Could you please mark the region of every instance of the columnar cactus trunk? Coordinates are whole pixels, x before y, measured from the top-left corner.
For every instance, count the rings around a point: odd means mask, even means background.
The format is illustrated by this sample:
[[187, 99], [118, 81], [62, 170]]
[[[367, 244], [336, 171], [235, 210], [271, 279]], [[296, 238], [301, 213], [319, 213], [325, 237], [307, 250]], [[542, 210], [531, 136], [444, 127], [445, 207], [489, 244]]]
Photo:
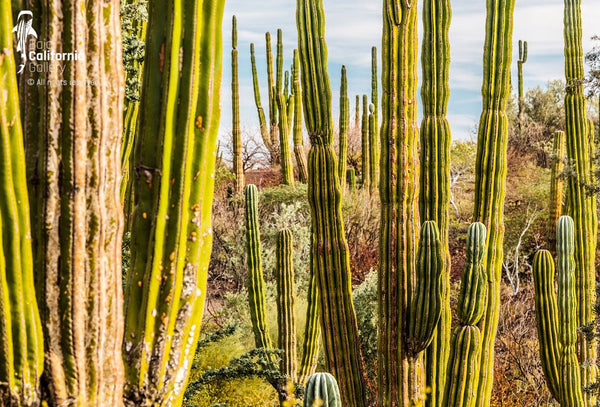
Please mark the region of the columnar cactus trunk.
[[378, 190], [379, 178], [379, 146], [376, 111], [375, 106], [372, 102], [369, 106], [368, 125], [369, 151], [369, 175], [370, 183], [369, 190], [371, 194], [375, 194]]
[[367, 405], [367, 399], [356, 317], [353, 306], [348, 248], [341, 209], [341, 192], [336, 159], [332, 146], [334, 136], [329, 78], [327, 72], [327, 51], [324, 36], [325, 21], [322, 0], [297, 0], [297, 24], [303, 88], [303, 102], [306, 126], [311, 140], [311, 148], [308, 161], [309, 174], [308, 195], [312, 218], [311, 257], [312, 270], [318, 281], [320, 316], [327, 367], [339, 381], [343, 405], [360, 407]]
[[347, 94], [347, 78], [346, 67], [342, 66], [341, 76], [340, 99], [339, 133], [339, 144], [338, 167], [338, 175], [344, 191], [345, 183], [342, 182], [345, 178], [347, 164], [348, 135], [350, 115], [349, 108], [349, 100]]
[[264, 277], [262, 268], [261, 245], [259, 221], [258, 216], [258, 191], [255, 185], [250, 184], [245, 187], [245, 210], [246, 232], [246, 251], [248, 270], [248, 280], [247, 287], [250, 312], [255, 341], [256, 348], [261, 348], [270, 349], [272, 345], [268, 332], [268, 328], [266, 320], [266, 304], [264, 282]]
[[[586, 185], [592, 184], [593, 171], [590, 159], [592, 153], [586, 116], [586, 104], [583, 87], [584, 73], [582, 42], [581, 7], [581, 0], [564, 0], [564, 23], [566, 91], [565, 101], [566, 123], [566, 141], [567, 157], [573, 163], [576, 176], [568, 178], [568, 192], [569, 212], [575, 223], [575, 262], [580, 277], [577, 280], [576, 296], [578, 304], [576, 315], [576, 322], [579, 327], [591, 325], [594, 318], [592, 307], [595, 301], [595, 258], [597, 239], [597, 211], [595, 197], [586, 191]], [[582, 385], [586, 387], [597, 381], [596, 352], [596, 340], [580, 335], [577, 349], [582, 368]], [[585, 406], [595, 406], [596, 397], [591, 393], [585, 393]]]
[[0, 27], [0, 86], [4, 93], [0, 100], [0, 182], [2, 186], [0, 190], [0, 381], [2, 385], [0, 389], [0, 399], [5, 405], [36, 406], [40, 404], [40, 394], [39, 381], [43, 366], [43, 346], [42, 329], [35, 294], [30, 218], [23, 137], [20, 114], [15, 59], [12, 51], [13, 46], [11, 1], [1, 0], [0, 5], [2, 20]]
[[369, 123], [368, 96], [365, 94], [362, 99], [362, 115], [361, 138], [361, 152], [362, 166], [361, 170], [362, 180], [362, 185], [363, 189], [368, 190], [371, 185], [371, 181], [370, 177], [371, 173], [370, 166], [371, 161], [370, 160], [369, 131]]
[[[288, 117], [288, 100], [283, 92], [277, 95], [277, 102], [279, 114], [279, 138], [280, 154], [282, 177], [283, 184], [288, 185], [294, 185], [294, 180], [293, 166], [290, 147], [290, 139], [288, 121], [292, 119]], [[289, 99], [289, 103], [293, 103], [293, 99]], [[289, 107], [293, 109], [293, 105]]]
[[277, 237], [276, 260], [277, 296], [279, 348], [283, 351], [280, 367], [281, 372], [289, 380], [293, 382], [297, 381], [296, 338], [296, 328], [294, 308], [294, 282], [293, 259], [293, 237], [290, 230], [284, 229], [279, 232]]
[[232, 49], [231, 53], [232, 67], [232, 81], [231, 85], [232, 97], [232, 151], [233, 171], [235, 178], [235, 193], [242, 193], [245, 185], [242, 157], [242, 148], [241, 135], [240, 118], [239, 95], [238, 53], [237, 46], [237, 18], [233, 15], [232, 22]]
[[557, 131], [554, 135], [551, 174], [551, 186], [550, 191], [548, 239], [550, 247], [554, 247], [556, 235], [556, 223], [562, 214], [563, 202], [563, 197], [564, 183], [562, 175], [564, 171], [564, 161], [566, 157], [565, 133], [562, 131]]
[[488, 276], [485, 269], [486, 237], [487, 232], [485, 226], [481, 223], [474, 223], [469, 228], [467, 236], [466, 263], [461, 279], [461, 288], [458, 307], [459, 326], [456, 327], [452, 337], [447, 368], [446, 382], [442, 394], [444, 400], [438, 401], [441, 406], [466, 407], [482, 406], [481, 402], [476, 393], [480, 368], [480, 358], [482, 350], [482, 342], [481, 331], [478, 326], [486, 311], [487, 282]]
[[379, 135], [379, 106], [378, 83], [378, 62], [377, 60], [378, 56], [376, 47], [372, 47], [371, 53], [372, 58], [371, 65], [371, 102], [373, 105], [373, 109], [374, 121], [375, 125], [374, 128], [375, 132], [373, 137], [377, 142], [377, 149], [378, 151]]
[[294, 150], [298, 171], [299, 181], [302, 183], [307, 183], [308, 177], [308, 173], [305, 149], [304, 148], [304, 141], [302, 123], [302, 96], [299, 75], [300, 64], [299, 59], [299, 54], [297, 49], [295, 49], [293, 55], [292, 82], [294, 104], [293, 127], [293, 136]]
[[449, 355], [452, 318], [449, 293], [450, 259], [448, 240], [450, 189], [450, 158], [451, 136], [450, 126], [446, 118], [449, 95], [449, 79], [450, 45], [448, 36], [451, 18], [450, 0], [425, 0], [423, 4], [423, 24], [422, 61], [423, 83], [421, 90], [421, 98], [423, 102], [423, 120], [421, 126], [420, 139], [421, 143], [420, 152], [421, 169], [420, 176], [420, 218], [424, 221], [435, 221], [439, 229], [440, 239], [444, 257], [442, 315], [432, 344], [427, 348], [425, 356], [426, 385], [432, 390], [425, 404], [429, 407], [441, 407], [446, 377], [446, 368]]
[[311, 272], [309, 282], [307, 300], [306, 322], [302, 357], [299, 370], [298, 381], [301, 384], [305, 384], [306, 380], [315, 372], [318, 360], [319, 348], [320, 326], [318, 311], [318, 305], [319, 301], [317, 276], [313, 273], [314, 267], [311, 266]]
[[206, 292], [207, 272], [212, 244], [211, 211], [213, 198], [217, 135], [220, 116], [220, 91], [222, 67], [222, 34], [223, 0], [201, 0], [177, 1], [157, 0], [150, 3], [146, 65], [141, 105], [141, 126], [134, 152], [134, 163], [139, 173], [135, 186], [135, 211], [132, 231], [131, 264], [127, 285], [124, 355], [127, 381], [125, 391], [126, 402], [131, 405], [179, 405], [182, 401], [200, 330]]
[[356, 174], [354, 168], [348, 168], [346, 172], [346, 181], [349, 187], [351, 192], [354, 192], [356, 189]]
[[381, 161], [380, 185], [381, 213], [379, 285], [379, 329], [378, 406], [407, 406], [411, 403], [419, 405], [420, 401], [409, 398], [417, 392], [409, 390], [422, 385], [416, 380], [424, 375], [417, 358], [412, 358], [418, 363], [409, 363], [409, 351], [403, 333], [407, 324], [409, 294], [416, 271], [416, 251], [419, 220], [417, 204], [418, 161], [417, 150], [418, 130], [416, 122], [417, 116], [417, 2], [404, 0], [385, 0], [383, 9], [382, 92]]
[[483, 111], [479, 123], [476, 168], [474, 219], [486, 225], [488, 234], [486, 264], [486, 270], [488, 274], [488, 296], [485, 314], [479, 325], [481, 331], [483, 344], [480, 360], [480, 371], [477, 392], [477, 400], [480, 405], [489, 405], [493, 383], [494, 349], [499, 314], [500, 284], [503, 255], [503, 240], [504, 234], [503, 217], [507, 164], [506, 160], [508, 127], [506, 112], [507, 102], [510, 95], [510, 71], [512, 48], [513, 19], [515, 0], [488, 0], [487, 5], [486, 33], [484, 57], [484, 77], [482, 89], [483, 101]]
[[522, 122], [524, 117], [524, 105], [525, 107], [524, 90], [523, 65], [527, 62], [528, 52], [528, 45], [527, 41], [523, 41], [519, 40], [519, 48], [518, 71], [518, 118], [519, 126], [522, 126]]
[[354, 127], [355, 131], [358, 131], [360, 124], [360, 96], [358, 95], [356, 95], [355, 100], [355, 108]]
[[[78, 53], [78, 59], [71, 61], [48, 61], [43, 73], [28, 74], [33, 81], [42, 80], [45, 86], [29, 86], [24, 91], [25, 138], [27, 142], [32, 215], [33, 257], [41, 319], [45, 337], [45, 380], [49, 402], [55, 406], [71, 402], [87, 406], [121, 405], [124, 379], [121, 346], [123, 336], [121, 254], [121, 239], [123, 228], [123, 211], [120, 197], [121, 175], [121, 146], [123, 134], [124, 78], [121, 44], [119, 0], [105, 1], [62, 1], [30, 2], [32, 13], [40, 19], [38, 35], [48, 46], [47, 51], [62, 53]], [[64, 80], [68, 85], [59, 86]]]

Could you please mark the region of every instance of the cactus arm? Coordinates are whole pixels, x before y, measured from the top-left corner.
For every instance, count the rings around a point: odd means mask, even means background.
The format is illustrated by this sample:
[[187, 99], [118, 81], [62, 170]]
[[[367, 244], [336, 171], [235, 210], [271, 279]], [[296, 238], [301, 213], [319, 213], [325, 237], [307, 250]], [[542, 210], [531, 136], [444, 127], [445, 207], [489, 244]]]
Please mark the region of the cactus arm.
[[577, 281], [575, 273], [576, 268], [575, 247], [575, 225], [573, 219], [567, 216], [562, 216], [557, 223], [557, 263], [558, 289], [557, 293], [560, 334], [560, 340], [562, 353], [561, 358], [561, 364], [562, 372], [559, 384], [560, 386], [561, 406], [569, 407], [584, 406], [583, 381], [583, 377], [576, 351], [578, 326], [576, 317], [578, 301], [577, 297]]
[[311, 265], [311, 271], [308, 290], [305, 333], [302, 357], [298, 379], [299, 384], [304, 385], [306, 381], [315, 371], [318, 359], [319, 349], [320, 326], [318, 312], [318, 284], [316, 276]]
[[[347, 94], [347, 78], [346, 67], [342, 66], [340, 94], [340, 106], [339, 129], [339, 144], [338, 167], [338, 176], [341, 182], [345, 179], [347, 163], [348, 137], [349, 115], [349, 100]], [[342, 188], [343, 191], [346, 188]]]
[[232, 67], [232, 80], [231, 84], [232, 100], [232, 139], [233, 161], [233, 170], [235, 177], [235, 189], [236, 193], [242, 193], [245, 184], [242, 157], [242, 148], [241, 137], [240, 118], [239, 95], [238, 53], [237, 46], [237, 19], [235, 14], [232, 19], [232, 49], [231, 53]]
[[248, 282], [247, 286], [250, 309], [251, 320], [254, 333], [256, 348], [260, 348], [271, 349], [271, 344], [266, 319], [266, 304], [263, 272], [262, 267], [261, 249], [260, 230], [258, 218], [258, 191], [255, 185], [250, 184], [245, 187], [245, 208], [246, 230], [246, 242], [248, 273]]
[[294, 282], [293, 259], [293, 237], [290, 230], [284, 229], [279, 232], [277, 237], [276, 260], [277, 294], [277, 299], [279, 338], [279, 347], [283, 352], [280, 368], [281, 373], [289, 380], [295, 383], [297, 379], [296, 340], [296, 329], [294, 309]]
[[370, 173], [371, 175], [370, 165], [371, 161], [370, 160], [369, 131], [369, 119], [368, 100], [368, 96], [365, 94], [362, 99], [362, 119], [361, 136], [362, 158], [362, 166], [361, 170], [362, 180], [362, 187], [366, 190], [370, 188], [371, 184]]
[[487, 0], [486, 34], [484, 58], [484, 79], [482, 88], [483, 110], [479, 124], [476, 167], [474, 219], [485, 224], [488, 230], [486, 269], [488, 276], [488, 291], [486, 312], [479, 325], [481, 331], [483, 344], [481, 355], [481, 365], [477, 390], [478, 403], [489, 406], [493, 382], [494, 350], [499, 313], [500, 292], [499, 287], [502, 269], [504, 228], [503, 223], [503, 213], [507, 168], [506, 159], [508, 128], [506, 109], [508, 98], [510, 94], [510, 70], [512, 51], [513, 20], [515, 0]]
[[293, 135], [294, 151], [298, 169], [299, 179], [301, 183], [307, 183], [308, 177], [308, 173], [306, 155], [304, 148], [304, 141], [302, 125], [302, 94], [300, 82], [300, 69], [299, 54], [297, 49], [295, 49], [293, 55], [292, 81], [294, 102]]
[[224, 2], [219, 0], [165, 3], [151, 2], [147, 53], [148, 57], [141, 103], [143, 122], [134, 152], [136, 167], [144, 169], [136, 185], [136, 209], [132, 233], [132, 269], [129, 275], [124, 350], [127, 372], [126, 400], [134, 404], [181, 404], [190, 369], [189, 358], [193, 355], [199, 334], [206, 291], [206, 281], [212, 241], [210, 217], [213, 197], [216, 143], [220, 114], [219, 100], [222, 66], [222, 47], [221, 26]]
[[254, 43], [250, 44], [251, 62], [251, 67], [253, 80], [253, 84], [255, 104], [256, 105], [258, 114], [260, 131], [263, 141], [263, 142], [268, 150], [271, 151], [273, 147], [271, 141], [268, 128], [267, 128], [265, 112], [262, 106], [261, 100], [260, 89], [256, 65], [255, 48]]
[[418, 363], [409, 364], [407, 347], [401, 331], [406, 324], [408, 294], [416, 271], [416, 249], [419, 220], [417, 203], [418, 161], [417, 151], [418, 129], [416, 124], [417, 56], [417, 2], [385, 0], [383, 12], [382, 71], [382, 108], [380, 179], [381, 212], [379, 286], [379, 327], [378, 406], [417, 404], [420, 400], [411, 400], [409, 396], [424, 393], [414, 389], [420, 383], [412, 379], [423, 374]]
[[337, 170], [337, 162], [332, 146], [334, 134], [331, 107], [331, 91], [327, 69], [327, 51], [324, 36], [325, 19], [321, 0], [298, 0], [296, 14], [303, 89], [303, 102], [306, 126], [311, 140], [311, 148], [308, 161], [309, 174], [308, 195], [312, 218], [311, 257], [313, 272], [317, 276], [323, 344], [327, 367], [339, 381], [343, 405], [361, 407], [367, 405], [364, 377], [364, 369], [359, 345], [357, 321], [352, 302], [351, 279], [348, 250], [341, 208], [341, 191]]
[[279, 138], [281, 165], [283, 184], [288, 185], [293, 185], [294, 183], [293, 167], [290, 148], [288, 120], [286, 98], [282, 92], [277, 95], [278, 110], [279, 112]]
[[455, 330], [452, 336], [447, 369], [446, 381], [441, 406], [472, 407], [483, 405], [477, 395], [477, 389], [480, 366], [480, 359], [483, 346], [480, 329], [477, 325], [484, 317], [486, 310], [487, 283], [488, 277], [485, 268], [486, 242], [487, 229], [483, 224], [478, 222], [470, 225], [467, 235], [466, 262], [461, 278], [461, 288], [458, 306], [459, 325]]
[[[586, 191], [586, 186], [592, 183], [593, 170], [590, 160], [591, 152], [586, 115], [586, 104], [583, 87], [584, 77], [584, 66], [583, 62], [581, 0], [564, 0], [565, 73], [566, 79], [565, 109], [566, 117], [566, 135], [567, 157], [574, 164], [576, 176], [568, 178], [568, 200], [570, 204], [569, 212], [575, 223], [575, 262], [580, 276], [577, 280], [576, 296], [578, 301], [576, 321], [579, 327], [589, 325], [594, 319], [592, 308], [595, 301], [595, 257], [597, 241], [597, 211], [595, 198]], [[595, 340], [589, 340], [581, 334], [577, 347], [578, 357], [582, 365], [582, 385], [586, 387], [596, 382], [598, 376], [595, 362], [597, 354]], [[594, 406], [597, 398], [591, 393], [585, 393], [585, 406]]]
[[536, 253], [533, 264], [533, 275], [535, 290], [535, 305], [537, 328], [541, 362], [548, 388], [555, 399], [560, 402], [561, 365], [561, 350], [559, 323], [559, 314], [555, 290], [554, 277], [555, 271], [554, 262], [549, 251], [543, 250]]
[[35, 292], [34, 282], [29, 200], [28, 196], [23, 137], [23, 129], [21, 124], [15, 62], [12, 50], [13, 44], [11, 2], [6, 0], [1, 0], [0, 5], [2, 20], [0, 31], [0, 85], [5, 93], [0, 102], [0, 211], [0, 380], [3, 384], [0, 397], [7, 405], [33, 406], [40, 403], [39, 380], [43, 367], [43, 347], [42, 330]]

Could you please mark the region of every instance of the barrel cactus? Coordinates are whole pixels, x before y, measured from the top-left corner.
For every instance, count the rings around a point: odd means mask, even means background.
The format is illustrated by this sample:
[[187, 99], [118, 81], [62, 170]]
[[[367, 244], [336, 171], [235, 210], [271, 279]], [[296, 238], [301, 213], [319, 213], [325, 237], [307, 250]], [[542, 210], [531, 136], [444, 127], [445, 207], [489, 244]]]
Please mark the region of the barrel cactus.
[[335, 377], [328, 373], [314, 373], [308, 380], [305, 388], [304, 407], [341, 407], [342, 405], [339, 388]]

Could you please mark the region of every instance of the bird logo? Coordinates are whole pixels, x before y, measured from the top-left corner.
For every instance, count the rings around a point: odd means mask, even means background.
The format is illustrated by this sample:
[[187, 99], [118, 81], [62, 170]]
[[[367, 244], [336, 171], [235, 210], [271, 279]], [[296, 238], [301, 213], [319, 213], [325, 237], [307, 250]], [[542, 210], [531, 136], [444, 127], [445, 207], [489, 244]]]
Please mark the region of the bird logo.
[[19, 74], [23, 71], [27, 62], [27, 42], [30, 35], [37, 39], [37, 32], [32, 28], [33, 14], [30, 10], [25, 10], [20, 12], [17, 18], [17, 23], [13, 29], [12, 32], [16, 34], [17, 38], [17, 46], [16, 51], [21, 54], [21, 64], [18, 73]]

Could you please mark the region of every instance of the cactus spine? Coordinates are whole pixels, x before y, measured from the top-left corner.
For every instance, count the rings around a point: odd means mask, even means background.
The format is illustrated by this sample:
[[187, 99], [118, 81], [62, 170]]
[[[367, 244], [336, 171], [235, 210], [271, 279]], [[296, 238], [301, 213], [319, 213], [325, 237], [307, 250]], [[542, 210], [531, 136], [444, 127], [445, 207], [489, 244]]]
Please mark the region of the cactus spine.
[[35, 294], [32, 254], [30, 216], [25, 161], [25, 155], [19, 105], [15, 60], [12, 51], [13, 46], [11, 1], [1, 0], [0, 11], [3, 18], [0, 30], [0, 86], [4, 93], [0, 100], [0, 210], [0, 381], [2, 385], [0, 392], [0, 400], [7, 405], [32, 406], [40, 405], [39, 379], [43, 368], [43, 346], [42, 329]]
[[[49, 404], [60, 405], [76, 400], [77, 405], [95, 406], [122, 405], [123, 371], [121, 348], [123, 329], [122, 304], [121, 244], [123, 226], [123, 211], [120, 197], [121, 177], [121, 146], [123, 134], [124, 77], [121, 44], [119, 1], [52, 1], [31, 3], [34, 16], [40, 16], [40, 34], [54, 52], [78, 52], [81, 59], [65, 65], [60, 61], [48, 61], [49, 69], [42, 73], [28, 74], [32, 79], [54, 83], [75, 81], [79, 84], [94, 80], [93, 92], [89, 86], [29, 86], [25, 91], [23, 114], [27, 144], [28, 178], [39, 181], [30, 184], [34, 265], [40, 314], [45, 340], [45, 367]], [[28, 336], [34, 337], [30, 326]]]
[[324, 36], [325, 21], [322, 0], [298, 0], [296, 13], [303, 88], [303, 102], [306, 126], [311, 140], [311, 148], [308, 161], [309, 174], [308, 197], [312, 215], [311, 261], [312, 271], [317, 277], [321, 323], [327, 367], [339, 380], [343, 405], [361, 407], [367, 404], [362, 361], [358, 337], [357, 321], [352, 302], [351, 281], [348, 250], [341, 208], [341, 193], [335, 155], [332, 146], [334, 134], [331, 107], [331, 92], [327, 70], [327, 51]]
[[[590, 160], [591, 152], [589, 128], [586, 117], [586, 104], [583, 87], [584, 73], [582, 41], [581, 0], [564, 0], [564, 24], [566, 91], [565, 99], [566, 123], [566, 145], [568, 159], [574, 164], [576, 176], [568, 178], [568, 200], [569, 214], [575, 222], [575, 263], [580, 276], [577, 280], [576, 297], [578, 302], [576, 323], [580, 327], [590, 325], [593, 320], [592, 305], [595, 301], [595, 257], [597, 241], [597, 211], [595, 198], [586, 191], [586, 185], [591, 185], [593, 169]], [[582, 366], [582, 384], [585, 388], [596, 382], [597, 376], [595, 340], [581, 335], [577, 346], [578, 356]], [[594, 406], [597, 398], [590, 393], [585, 393], [585, 406]]]
[[141, 171], [135, 186], [135, 210], [132, 233], [132, 267], [128, 277], [124, 350], [127, 383], [125, 396], [128, 403], [138, 405], [179, 405], [182, 401], [190, 367], [189, 358], [193, 356], [200, 331], [206, 291], [207, 273], [212, 244], [211, 215], [216, 154], [216, 143], [220, 114], [220, 90], [222, 67], [222, 23], [224, 0], [165, 1], [158, 0], [150, 3], [146, 66], [141, 105], [141, 126], [134, 152], [134, 164]]
[[519, 48], [518, 71], [518, 122], [520, 127], [523, 121], [525, 100], [524, 99], [524, 86], [523, 69], [523, 65], [527, 62], [528, 54], [528, 45], [527, 41], [523, 41], [519, 40]]
[[277, 237], [276, 260], [277, 296], [279, 348], [283, 351], [280, 368], [281, 373], [289, 380], [293, 382], [297, 382], [296, 339], [296, 329], [294, 309], [294, 282], [293, 259], [293, 237], [290, 230], [284, 229], [279, 232]]
[[[446, 117], [449, 94], [449, 82], [450, 47], [448, 36], [451, 18], [450, 0], [425, 0], [423, 4], [423, 26], [422, 61], [423, 83], [421, 90], [424, 117], [421, 125], [420, 140], [421, 144], [420, 153], [421, 170], [420, 175], [420, 218], [425, 221], [430, 220], [435, 221], [439, 229], [442, 249], [444, 258], [442, 311], [440, 321], [433, 342], [426, 350], [425, 361], [426, 386], [432, 389], [426, 403], [427, 407], [441, 407], [446, 377], [446, 368], [449, 355], [452, 317], [449, 298], [450, 255], [448, 245], [448, 225], [450, 194], [450, 161], [451, 131]], [[465, 331], [464, 335], [472, 335], [471, 331]]]
[[486, 312], [479, 326], [482, 336], [483, 345], [480, 357], [480, 371], [477, 392], [477, 402], [489, 406], [493, 381], [494, 349], [499, 313], [500, 292], [499, 287], [502, 267], [504, 230], [503, 217], [507, 165], [506, 161], [508, 126], [506, 111], [507, 102], [510, 94], [510, 71], [512, 48], [513, 19], [515, 0], [489, 0], [487, 4], [486, 35], [484, 57], [484, 80], [482, 88], [483, 102], [483, 110], [479, 124], [476, 169], [474, 219], [486, 225], [488, 235], [486, 263], [486, 270], [488, 274], [488, 291]]
[[293, 60], [292, 79], [294, 103], [293, 132], [294, 151], [298, 169], [299, 179], [301, 183], [307, 183], [308, 177], [308, 173], [306, 157], [304, 146], [302, 123], [302, 99], [299, 69], [300, 69], [299, 54], [297, 49], [295, 49], [293, 55]]
[[328, 373], [314, 373], [309, 379], [306, 385], [304, 402], [303, 407], [314, 407], [318, 406], [327, 407], [342, 407], [342, 403], [339, 388], [335, 377]]
[[549, 204], [549, 217], [548, 240], [553, 248], [556, 236], [556, 223], [562, 214], [563, 196], [564, 183], [562, 175], [564, 168], [564, 161], [566, 157], [565, 134], [563, 131], [557, 131], [554, 135], [551, 174], [550, 203]]
[[443, 400], [438, 400], [439, 405], [458, 407], [473, 407], [482, 405], [480, 400], [476, 396], [482, 346], [481, 330], [478, 325], [484, 315], [487, 292], [487, 274], [485, 268], [486, 240], [486, 227], [481, 223], [473, 223], [469, 228], [467, 236], [466, 264], [461, 279], [461, 288], [458, 306], [459, 325], [455, 330], [452, 336], [445, 387], [443, 393]]
[[370, 183], [369, 190], [371, 194], [375, 194], [378, 190], [379, 176], [379, 147], [376, 113], [374, 104], [369, 104], [368, 127], [369, 149], [369, 175]]
[[232, 94], [232, 134], [233, 170], [235, 177], [235, 193], [242, 193], [245, 184], [242, 157], [242, 147], [240, 121], [239, 94], [238, 54], [237, 45], [237, 19], [235, 14], [232, 19], [232, 49], [231, 53], [232, 67], [232, 82], [231, 86]]
[[576, 290], [577, 280], [575, 274], [575, 229], [573, 219], [567, 216], [562, 216], [556, 226], [558, 286], [558, 293], [554, 293], [554, 264], [550, 252], [543, 250], [537, 253], [534, 262], [534, 280], [536, 292], [536, 316], [540, 346], [540, 353], [542, 365], [548, 386], [554, 397], [560, 402], [561, 406], [585, 406], [584, 399], [583, 384], [581, 378], [581, 367], [576, 355], [577, 332], [576, 310], [577, 306]]
[[346, 67], [342, 66], [341, 76], [340, 99], [339, 135], [339, 145], [338, 168], [338, 175], [343, 187], [345, 187], [343, 181], [345, 177], [347, 165], [348, 135], [349, 122], [350, 118], [349, 105], [349, 100], [347, 94], [347, 78]]
[[417, 271], [416, 252], [418, 228], [417, 195], [418, 170], [417, 143], [418, 136], [416, 102], [417, 73], [417, 2], [386, 0], [383, 7], [382, 92], [381, 163], [380, 186], [381, 208], [379, 287], [379, 327], [378, 406], [391, 406], [421, 405], [423, 372], [420, 355], [410, 355], [403, 330], [407, 323], [409, 293]]
[[255, 185], [250, 184], [245, 187], [245, 206], [247, 259], [248, 269], [248, 298], [250, 306], [250, 312], [255, 339], [256, 348], [260, 348], [271, 349], [271, 341], [268, 332], [266, 317], [266, 306], [263, 271], [262, 266], [260, 232], [258, 214], [258, 191]]
[[368, 100], [368, 96], [365, 94], [362, 99], [362, 125], [361, 129], [362, 153], [362, 168], [361, 172], [362, 176], [362, 185], [363, 189], [368, 190], [371, 185], [370, 173], [371, 175], [370, 165], [371, 161], [370, 160], [369, 131], [369, 119]]

